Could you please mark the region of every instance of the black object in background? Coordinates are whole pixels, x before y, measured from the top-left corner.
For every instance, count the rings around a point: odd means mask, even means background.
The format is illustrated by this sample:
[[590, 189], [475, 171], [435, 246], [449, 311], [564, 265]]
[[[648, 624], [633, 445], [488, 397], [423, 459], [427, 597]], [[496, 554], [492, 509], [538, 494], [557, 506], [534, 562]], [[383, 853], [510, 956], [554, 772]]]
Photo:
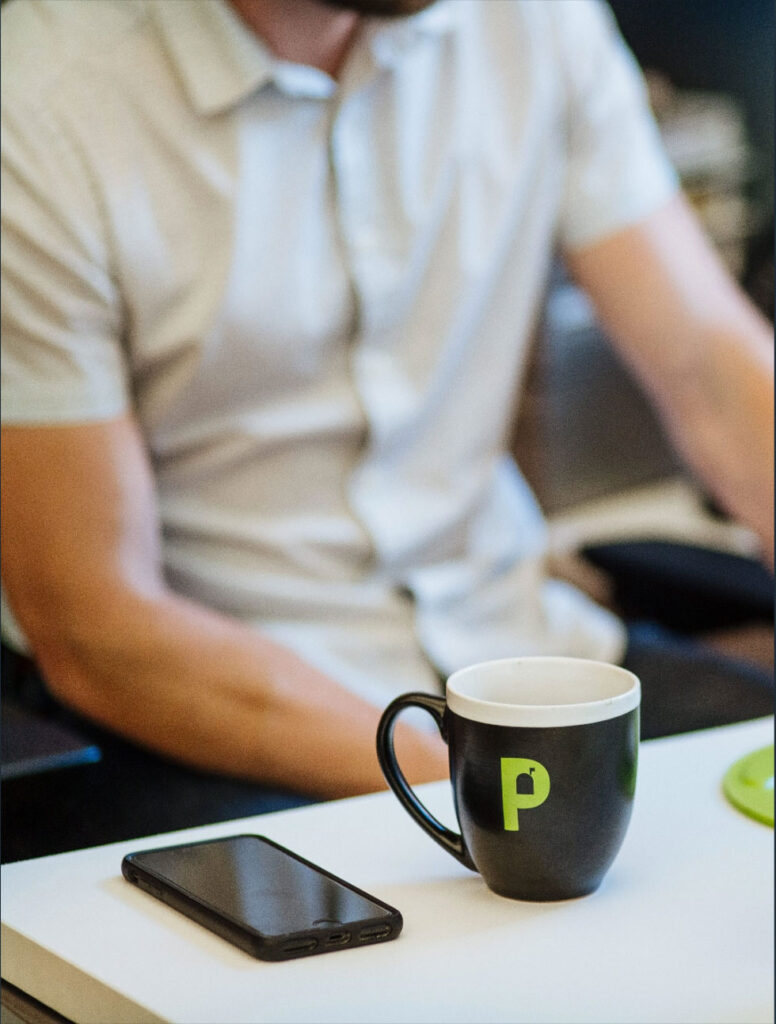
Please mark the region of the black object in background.
[[584, 557], [608, 574], [612, 582], [617, 610], [625, 619], [654, 621], [678, 632], [692, 634], [738, 626], [748, 623], [772, 623], [774, 618], [774, 578], [762, 564], [748, 557], [690, 544], [656, 540], [644, 540], [592, 545], [581, 550]]
[[99, 761], [101, 754], [98, 746], [88, 741], [64, 724], [49, 720], [9, 701], [3, 701], [0, 722], [0, 747], [1, 757], [0, 777], [4, 780]]
[[128, 854], [121, 862], [124, 878], [259, 959], [278, 961], [387, 941], [399, 936], [403, 921], [398, 911], [381, 901], [266, 838], [253, 835], [242, 835]]

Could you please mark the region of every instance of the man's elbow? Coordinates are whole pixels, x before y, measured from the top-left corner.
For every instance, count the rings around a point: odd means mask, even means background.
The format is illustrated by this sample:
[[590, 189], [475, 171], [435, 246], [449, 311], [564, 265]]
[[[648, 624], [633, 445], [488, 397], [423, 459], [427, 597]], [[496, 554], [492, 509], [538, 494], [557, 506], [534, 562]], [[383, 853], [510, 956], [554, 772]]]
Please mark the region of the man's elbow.
[[87, 585], [56, 586], [37, 581], [36, 585], [27, 584], [9, 595], [14, 614], [27, 640], [33, 658], [51, 694], [65, 705], [90, 718], [104, 719], [114, 681], [121, 676], [120, 666], [128, 661], [132, 640], [133, 605], [137, 600], [128, 589], [120, 586], [91, 587]]

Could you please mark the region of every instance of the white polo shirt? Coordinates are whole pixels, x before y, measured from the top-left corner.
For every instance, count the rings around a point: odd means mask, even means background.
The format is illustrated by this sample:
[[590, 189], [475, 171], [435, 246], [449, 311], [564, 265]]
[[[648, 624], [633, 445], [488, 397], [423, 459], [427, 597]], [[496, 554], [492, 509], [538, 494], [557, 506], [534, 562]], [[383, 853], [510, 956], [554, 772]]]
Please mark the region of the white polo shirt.
[[404, 21], [367, 22], [337, 84], [321, 71], [276, 60], [223, 0], [14, 0], [2, 14], [2, 416], [9, 423], [71, 423], [108, 419], [131, 407], [145, 435], [158, 486], [166, 577], [175, 590], [263, 630], [378, 705], [407, 688], [436, 689], [438, 675], [480, 659], [538, 652], [619, 659], [624, 643], [622, 625], [569, 586], [545, 577], [545, 528], [532, 494], [505, 451], [505, 437], [554, 246], [582, 247], [645, 217], [677, 189], [647, 109], [641, 80], [606, 10], [585, 0], [450, 0]]

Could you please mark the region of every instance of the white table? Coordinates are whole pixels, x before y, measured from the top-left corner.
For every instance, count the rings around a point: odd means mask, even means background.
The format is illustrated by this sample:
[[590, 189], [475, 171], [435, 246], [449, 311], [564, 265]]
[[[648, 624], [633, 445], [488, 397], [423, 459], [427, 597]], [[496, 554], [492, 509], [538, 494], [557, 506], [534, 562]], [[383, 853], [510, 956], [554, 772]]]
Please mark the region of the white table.
[[[642, 744], [635, 814], [624, 847], [600, 890], [591, 897], [551, 905], [516, 902], [496, 896], [416, 827], [390, 793], [379, 794], [10, 865], [2, 868], [2, 977], [74, 1021], [118, 1024], [143, 1021], [210, 1022], [507, 1022], [682, 1022], [748, 1024], [773, 1021], [773, 830], [742, 815], [724, 800], [720, 780], [732, 761], [773, 740], [771, 719]], [[406, 925], [398, 941], [277, 964], [258, 962], [127, 884], [120, 876], [121, 856], [133, 849], [247, 831], [266, 834], [400, 908]], [[447, 783], [423, 787], [423, 797], [444, 819], [453, 820]]]

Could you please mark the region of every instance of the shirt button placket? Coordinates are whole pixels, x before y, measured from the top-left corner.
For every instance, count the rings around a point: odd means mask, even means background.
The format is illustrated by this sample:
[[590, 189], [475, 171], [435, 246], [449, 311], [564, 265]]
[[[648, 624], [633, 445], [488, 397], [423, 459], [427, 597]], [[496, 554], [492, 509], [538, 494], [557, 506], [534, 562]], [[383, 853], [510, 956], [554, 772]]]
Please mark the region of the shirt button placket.
[[332, 125], [331, 162], [334, 179], [334, 196], [343, 252], [353, 296], [355, 312], [350, 354], [351, 381], [364, 414], [368, 429], [361, 461], [355, 468], [349, 483], [351, 505], [372, 539], [378, 561], [384, 561], [389, 547], [386, 512], [394, 498], [379, 464], [380, 441], [385, 432], [386, 408], [383, 393], [389, 381], [375, 378], [375, 371], [379, 371], [380, 360], [371, 359], [370, 340], [383, 303], [386, 290], [391, 288], [391, 262], [384, 252], [383, 235], [379, 228], [379, 207], [376, 194], [377, 180], [370, 167], [370, 134], [366, 97], [363, 92], [344, 99]]

